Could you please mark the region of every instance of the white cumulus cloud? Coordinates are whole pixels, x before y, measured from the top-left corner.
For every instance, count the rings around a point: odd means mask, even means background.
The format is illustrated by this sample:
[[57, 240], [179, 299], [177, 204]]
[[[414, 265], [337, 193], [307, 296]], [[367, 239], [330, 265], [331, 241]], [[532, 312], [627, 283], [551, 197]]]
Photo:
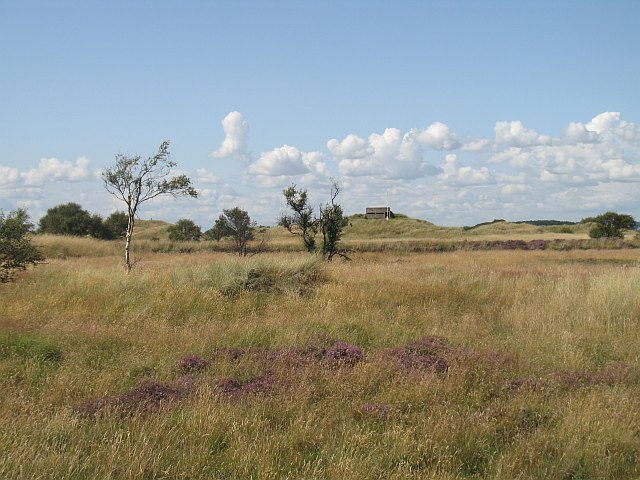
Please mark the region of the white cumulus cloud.
[[521, 121], [516, 121], [508, 122], [500, 121], [495, 124], [494, 130], [496, 143], [501, 145], [517, 147], [526, 147], [540, 145], [547, 145], [551, 144], [551, 137], [539, 134], [533, 130], [524, 127]]
[[461, 150], [468, 152], [485, 152], [490, 149], [491, 143], [488, 139], [480, 139], [476, 140], [471, 140], [466, 143], [462, 145]]
[[327, 145], [338, 161], [338, 167], [341, 174], [349, 176], [375, 176], [388, 179], [411, 179], [423, 176], [430, 173], [435, 173], [435, 169], [424, 160], [421, 145], [418, 140], [419, 130], [413, 129], [404, 134], [397, 128], [386, 128], [382, 134], [373, 133], [365, 140], [350, 134], [341, 142], [334, 139], [330, 140]]
[[254, 175], [273, 176], [280, 176], [285, 175], [290, 176], [304, 174], [309, 172], [309, 168], [303, 160], [303, 153], [295, 147], [287, 145], [271, 150], [270, 152], [261, 152], [259, 159], [249, 165], [247, 172]]
[[56, 158], [42, 158], [37, 168], [34, 168], [20, 174], [26, 186], [39, 186], [50, 180], [57, 181], [69, 181], [74, 182], [88, 179], [91, 175], [88, 168], [90, 162], [88, 158], [84, 157], [79, 157], [74, 164], [67, 161], [61, 161]]
[[495, 180], [487, 167], [473, 168], [469, 166], [460, 165], [456, 154], [449, 154], [445, 156], [445, 162], [442, 167], [442, 173], [437, 177], [442, 183], [460, 186], [484, 185], [488, 184], [495, 183]]
[[222, 179], [211, 172], [204, 168], [200, 168], [196, 170], [196, 177], [198, 182], [210, 184], [217, 184], [222, 183]]
[[336, 139], [330, 139], [327, 143], [327, 148], [335, 158], [342, 158], [355, 159], [367, 157], [373, 153], [373, 148], [368, 141], [354, 134], [348, 134], [343, 141], [339, 141]]
[[18, 181], [20, 177], [19, 172], [17, 169], [0, 165], [0, 185], [10, 185]]
[[220, 148], [211, 153], [211, 156], [215, 158], [228, 158], [232, 157], [244, 162], [249, 161], [250, 156], [248, 148], [249, 124], [243, 118], [242, 114], [236, 111], [232, 111], [221, 121], [225, 136]]
[[598, 135], [594, 130], [590, 130], [587, 126], [580, 122], [571, 122], [566, 128], [563, 133], [563, 139], [567, 144], [588, 143], [595, 143], [599, 141]]
[[620, 112], [604, 112], [594, 117], [586, 126], [586, 129], [599, 134], [607, 130], [610, 130], [619, 125], [620, 121]]
[[452, 150], [460, 148], [461, 143], [457, 136], [451, 132], [446, 124], [439, 122], [435, 122], [418, 134], [417, 139], [419, 142], [435, 150]]

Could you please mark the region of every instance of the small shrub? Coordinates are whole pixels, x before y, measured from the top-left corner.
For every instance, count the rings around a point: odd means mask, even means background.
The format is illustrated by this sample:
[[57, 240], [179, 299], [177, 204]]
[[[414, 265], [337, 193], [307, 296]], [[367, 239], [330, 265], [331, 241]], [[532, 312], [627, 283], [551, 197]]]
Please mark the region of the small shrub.
[[354, 366], [363, 360], [363, 352], [361, 348], [347, 343], [338, 341], [328, 348], [324, 354], [324, 359], [337, 366]]
[[226, 378], [218, 380], [214, 383], [214, 388], [219, 392], [224, 395], [232, 397], [236, 397], [248, 395], [259, 395], [271, 393], [283, 384], [271, 371], [267, 371], [257, 376], [244, 381], [233, 378]]
[[426, 336], [418, 340], [403, 347], [391, 349], [388, 353], [390, 357], [394, 360], [406, 371], [422, 370], [433, 371], [439, 373], [444, 373], [450, 368], [450, 362], [448, 358], [452, 354], [452, 349], [444, 338], [435, 336]]
[[204, 370], [209, 365], [208, 361], [204, 360], [196, 355], [187, 355], [179, 360], [176, 364], [177, 369], [181, 372], [186, 374], [198, 372]]
[[188, 391], [183, 385], [178, 384], [174, 385], [160, 382], [152, 379], [148, 379], [139, 383], [123, 394], [116, 396], [107, 396], [85, 402], [80, 408], [80, 413], [90, 416], [98, 414], [99, 412], [112, 410], [124, 415], [131, 415], [137, 413], [148, 413], [156, 411], [162, 407], [183, 399]]

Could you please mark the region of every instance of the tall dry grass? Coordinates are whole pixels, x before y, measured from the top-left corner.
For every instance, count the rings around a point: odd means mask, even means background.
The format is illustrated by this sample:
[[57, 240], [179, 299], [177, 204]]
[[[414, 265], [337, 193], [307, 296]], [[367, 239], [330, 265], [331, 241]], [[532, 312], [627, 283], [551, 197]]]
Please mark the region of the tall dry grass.
[[[172, 254], [146, 253], [131, 275], [123, 275], [119, 256], [55, 259], [0, 288], [0, 478], [637, 478], [640, 474], [640, 390], [638, 373], [640, 342], [640, 270], [637, 253], [632, 250], [543, 251], [359, 254], [350, 262], [327, 264], [302, 254], [283, 253], [240, 258], [218, 253]], [[181, 394], [153, 408], [138, 403], [125, 412], [118, 410], [146, 378]], [[364, 357], [337, 364], [319, 345], [334, 346], [336, 339], [361, 348]], [[206, 361], [185, 388], [178, 360], [193, 354]], [[116, 406], [86, 415], [87, 402], [102, 398]], [[446, 338], [414, 343], [425, 336]]]

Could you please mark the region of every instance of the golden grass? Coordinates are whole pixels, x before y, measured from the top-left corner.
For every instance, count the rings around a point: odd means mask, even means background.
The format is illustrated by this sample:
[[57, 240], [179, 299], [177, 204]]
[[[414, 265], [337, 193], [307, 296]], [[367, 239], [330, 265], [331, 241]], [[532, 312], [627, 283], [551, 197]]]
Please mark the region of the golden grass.
[[[211, 251], [188, 254], [146, 252], [129, 276], [123, 274], [120, 255], [58, 258], [25, 273], [14, 283], [0, 286], [0, 478], [531, 478], [637, 478], [640, 474], [640, 387], [638, 381], [640, 338], [640, 263], [634, 250], [459, 252], [435, 254], [357, 254], [352, 261], [326, 264], [301, 253], [274, 253], [244, 259]], [[365, 360], [353, 367], [333, 368], [314, 363], [299, 370], [276, 364], [268, 366], [287, 386], [266, 394], [229, 397], [215, 389], [216, 378], [249, 379], [266, 369], [262, 357], [223, 358], [215, 356], [216, 348], [249, 348], [249, 353], [299, 347], [317, 338], [335, 338], [362, 347]], [[192, 353], [212, 362], [193, 392], [180, 403], [123, 417], [109, 410], [95, 417], [85, 417], [77, 410], [86, 400], [121, 394], [144, 378], [176, 382], [176, 361]], [[445, 373], [399, 370], [385, 352], [427, 335], [444, 336], [455, 351], [468, 352]], [[512, 389], [507, 386], [521, 378], [539, 380], [541, 387]], [[362, 414], [365, 404], [384, 405], [389, 415]], [[608, 371], [627, 372], [608, 378]]]

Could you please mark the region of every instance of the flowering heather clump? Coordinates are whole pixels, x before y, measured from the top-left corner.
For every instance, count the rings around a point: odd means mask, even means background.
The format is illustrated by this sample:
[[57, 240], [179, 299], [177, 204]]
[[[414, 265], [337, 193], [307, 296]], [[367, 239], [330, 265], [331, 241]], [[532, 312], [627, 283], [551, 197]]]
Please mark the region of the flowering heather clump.
[[430, 370], [439, 373], [444, 373], [449, 369], [450, 363], [449, 359], [455, 351], [448, 345], [445, 338], [434, 336], [425, 336], [414, 342], [402, 347], [392, 349], [388, 352], [390, 357], [399, 363], [402, 368], [408, 371], [419, 370]]
[[319, 335], [315, 339], [311, 340], [303, 347], [292, 347], [270, 350], [267, 359], [269, 362], [277, 364], [282, 367], [289, 368], [301, 368], [323, 361], [327, 350], [337, 342], [323, 335]]
[[242, 389], [242, 384], [239, 380], [232, 378], [226, 378], [219, 380], [214, 383], [215, 388], [221, 393], [227, 395], [235, 395], [239, 393]]
[[182, 399], [187, 392], [183, 387], [159, 382], [155, 380], [145, 380], [136, 385], [125, 393], [117, 396], [108, 396], [86, 402], [80, 409], [83, 414], [90, 415], [94, 415], [100, 411], [105, 410], [112, 409], [124, 414], [133, 414], [137, 412], [148, 412], [157, 410], [162, 406]]
[[545, 240], [537, 239], [539, 240], [533, 240], [529, 241], [528, 245], [530, 250], [543, 250], [545, 249], [547, 245], [547, 241]]
[[363, 360], [363, 351], [359, 347], [344, 342], [338, 341], [328, 348], [324, 354], [324, 359], [332, 363], [341, 365], [353, 366]]
[[221, 393], [228, 396], [234, 397], [246, 395], [256, 395], [269, 393], [276, 389], [281, 383], [272, 372], [268, 371], [243, 382], [233, 378], [227, 378], [219, 380], [214, 383], [214, 387]]
[[390, 407], [388, 405], [379, 403], [367, 403], [359, 407], [356, 412], [356, 416], [361, 417], [375, 418], [376, 419], [385, 420], [389, 418], [391, 411]]
[[278, 380], [272, 372], [268, 371], [255, 377], [244, 383], [242, 390], [247, 394], [259, 394], [268, 393], [276, 389], [279, 384]]
[[591, 372], [575, 370], [566, 370], [557, 372], [554, 376], [559, 384], [569, 389], [576, 389], [589, 386], [600, 385], [613, 385], [622, 382], [628, 378], [630, 373], [630, 369], [628, 365], [621, 363], [616, 363], [598, 372]]
[[179, 360], [176, 364], [176, 368], [183, 373], [194, 373], [205, 369], [210, 363], [196, 355], [187, 355]]

